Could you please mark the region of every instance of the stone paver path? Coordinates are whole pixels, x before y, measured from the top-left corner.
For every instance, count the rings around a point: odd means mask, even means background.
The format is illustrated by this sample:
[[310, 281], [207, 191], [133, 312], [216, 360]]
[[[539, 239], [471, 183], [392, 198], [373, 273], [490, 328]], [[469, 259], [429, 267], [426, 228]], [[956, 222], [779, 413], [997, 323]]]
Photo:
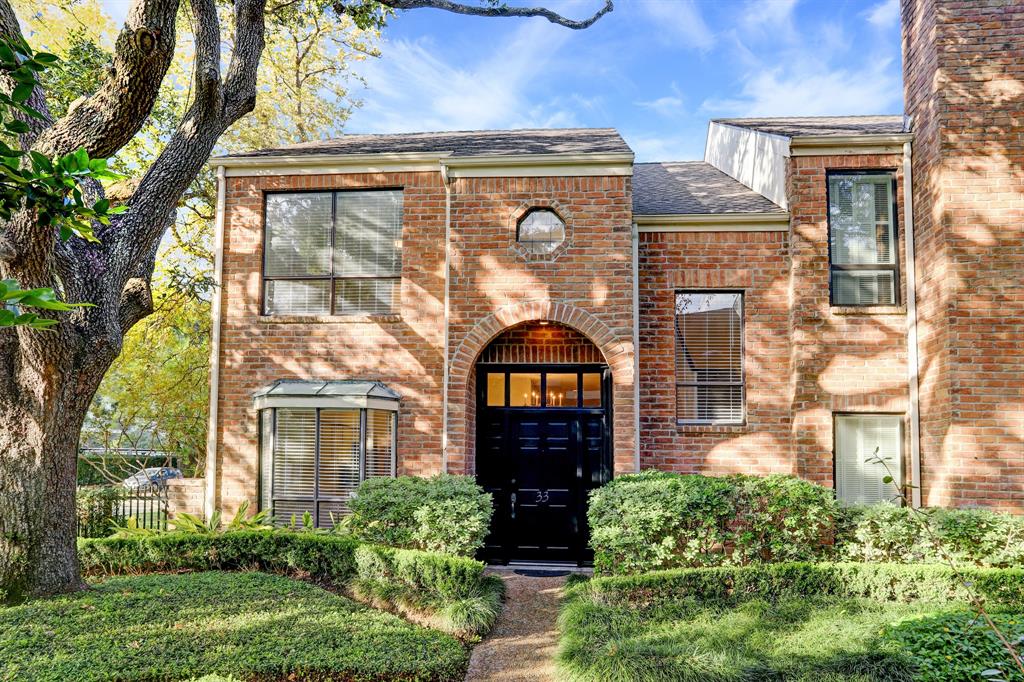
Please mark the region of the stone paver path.
[[554, 659], [558, 642], [557, 617], [566, 577], [528, 577], [503, 572], [499, 574], [506, 583], [506, 601], [496, 626], [487, 638], [473, 649], [466, 678], [467, 682], [548, 682], [556, 680]]

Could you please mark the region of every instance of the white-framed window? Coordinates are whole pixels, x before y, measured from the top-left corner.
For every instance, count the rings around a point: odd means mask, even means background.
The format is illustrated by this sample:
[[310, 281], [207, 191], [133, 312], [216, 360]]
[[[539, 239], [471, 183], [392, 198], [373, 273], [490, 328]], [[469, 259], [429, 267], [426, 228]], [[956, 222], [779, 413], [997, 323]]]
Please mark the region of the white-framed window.
[[[844, 504], [870, 504], [885, 501], [899, 503], [898, 489], [902, 484], [903, 466], [902, 455], [903, 433], [901, 416], [892, 414], [835, 414], [834, 418], [835, 436], [835, 485], [837, 498]], [[885, 477], [892, 477], [893, 481], [886, 483]]]
[[745, 378], [743, 364], [743, 292], [681, 291], [676, 293], [675, 310], [676, 339], [675, 352], [677, 421], [682, 424], [742, 424], [745, 418]]
[[401, 272], [401, 244], [403, 213], [403, 194], [401, 190], [361, 190], [332, 192], [293, 192], [267, 193], [265, 201], [263, 284], [263, 311], [265, 315], [326, 314], [346, 315], [361, 314], [382, 315], [395, 313], [398, 308]]
[[828, 211], [831, 296], [832, 305], [846, 306], [895, 305], [898, 301], [899, 282], [898, 249], [894, 211], [894, 179], [890, 172], [829, 172], [828, 177]]
[[287, 525], [309, 512], [317, 527], [330, 527], [348, 511], [347, 503], [360, 483], [371, 477], [395, 477], [398, 397], [393, 391], [375, 382], [345, 381], [323, 382], [279, 381], [253, 394], [260, 421], [260, 508], [270, 511], [279, 525]]
[[522, 245], [529, 253], [538, 254], [552, 254], [566, 239], [566, 228], [565, 223], [555, 211], [548, 208], [535, 208], [528, 211], [519, 221], [517, 227], [517, 242]]

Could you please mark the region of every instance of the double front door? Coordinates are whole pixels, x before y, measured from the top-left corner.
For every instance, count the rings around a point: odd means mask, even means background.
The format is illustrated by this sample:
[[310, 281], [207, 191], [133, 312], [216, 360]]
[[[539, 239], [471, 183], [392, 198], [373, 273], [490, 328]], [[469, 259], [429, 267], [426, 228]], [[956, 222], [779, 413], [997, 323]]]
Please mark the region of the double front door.
[[608, 368], [598, 365], [481, 365], [478, 371], [477, 462], [478, 482], [491, 494], [495, 505], [490, 534], [486, 541], [485, 558], [491, 562], [526, 561], [561, 561], [584, 562], [589, 560], [586, 511], [587, 493], [611, 479], [611, 400]]

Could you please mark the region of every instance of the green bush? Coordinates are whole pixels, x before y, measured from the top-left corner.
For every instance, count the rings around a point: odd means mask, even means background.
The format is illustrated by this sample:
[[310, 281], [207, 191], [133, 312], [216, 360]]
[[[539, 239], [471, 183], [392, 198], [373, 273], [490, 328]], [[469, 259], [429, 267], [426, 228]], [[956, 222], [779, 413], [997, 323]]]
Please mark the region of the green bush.
[[461, 637], [474, 638], [487, 632], [494, 624], [500, 612], [503, 584], [502, 580], [484, 574], [484, 564], [472, 559], [364, 544], [355, 551], [356, 575], [350, 584], [355, 593], [363, 600], [422, 619], [433, 626]]
[[[1011, 567], [1024, 565], [1024, 517], [977, 509], [926, 509], [924, 518], [912, 510], [887, 504], [851, 508], [843, 511], [844, 518], [837, 536], [837, 552], [842, 558], [855, 561], [911, 563], [920, 562], [941, 562], [947, 554], [957, 562], [992, 567]], [[924, 522], [929, 524], [931, 533], [925, 531]]]
[[462, 681], [468, 657], [465, 647], [454, 637], [403, 621], [396, 616], [364, 607], [309, 583], [257, 572], [203, 572], [178, 575], [125, 576], [101, 580], [89, 590], [0, 609], [0, 679], [63, 682], [186, 680], [206, 674], [202, 680], [292, 680], [296, 682], [323, 682], [327, 680], [429, 680]]
[[80, 487], [76, 490], [76, 498], [78, 533], [80, 537], [105, 537], [113, 533], [113, 525], [124, 521], [120, 513], [120, 502], [125, 492], [123, 488], [117, 486], [101, 485]]
[[[586, 586], [598, 603], [639, 608], [661, 607], [687, 598], [735, 603], [753, 598], [774, 599], [791, 596], [862, 598], [886, 602], [969, 603], [970, 595], [962, 580], [951, 568], [940, 565], [912, 564], [822, 563], [785, 563], [727, 567], [674, 569], [629, 576], [612, 576], [592, 579]], [[1024, 610], [1024, 569], [964, 569], [959, 573], [987, 603], [1010, 609]]]
[[[984, 671], [999, 671], [998, 675], [990, 673], [987, 677], [1016, 682], [1024, 680], [1006, 648], [996, 635], [977, 614], [960, 612], [946, 612], [924, 615], [903, 620], [882, 630], [883, 639], [897, 643], [904, 651], [908, 652], [916, 670], [915, 678], [916, 682], [946, 682], [950, 680], [985, 680]], [[1024, 643], [1024, 616], [1017, 614], [997, 614], [990, 616], [1010, 642]], [[1024, 654], [1024, 645], [1018, 650]]]
[[501, 582], [483, 574], [484, 564], [472, 559], [416, 550], [401, 550], [364, 544], [349, 536], [303, 532], [246, 530], [216, 534], [203, 534], [175, 532], [143, 537], [92, 539], [79, 541], [79, 554], [84, 573], [91, 575], [137, 574], [156, 572], [227, 570], [256, 570], [306, 577], [351, 589], [356, 596], [377, 606], [413, 615], [433, 626], [461, 637], [477, 637], [491, 628], [500, 610]]
[[396, 478], [374, 478], [363, 481], [349, 505], [351, 512], [345, 523], [353, 535], [367, 542], [401, 548], [422, 549], [454, 555], [471, 556], [482, 547], [489, 525], [492, 512], [491, 496], [478, 486], [472, 477], [441, 474], [430, 478], [404, 476]]
[[828, 555], [838, 509], [831, 490], [792, 476], [772, 475], [764, 477], [737, 475], [722, 478], [651, 471], [620, 477], [591, 493], [588, 515], [591, 535], [590, 543], [595, 551], [595, 571], [601, 574], [627, 574], [674, 567], [692, 567], [817, 559]]

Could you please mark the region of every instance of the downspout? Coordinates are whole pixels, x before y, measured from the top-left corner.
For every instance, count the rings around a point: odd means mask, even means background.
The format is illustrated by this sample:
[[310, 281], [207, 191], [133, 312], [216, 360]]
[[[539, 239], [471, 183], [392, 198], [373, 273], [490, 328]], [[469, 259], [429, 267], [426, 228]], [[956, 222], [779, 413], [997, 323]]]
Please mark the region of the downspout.
[[224, 165], [216, 167], [217, 193], [215, 216], [214, 249], [214, 273], [215, 287], [211, 306], [212, 328], [209, 368], [210, 374], [208, 429], [206, 445], [206, 455], [204, 512], [207, 519], [213, 514], [216, 503], [217, 475], [218, 410], [221, 326], [221, 310], [223, 290], [223, 251], [225, 216], [226, 182]]
[[907, 265], [907, 357], [910, 409], [911, 503], [914, 508], [919, 508], [921, 504], [920, 412], [919, 399], [919, 357], [917, 323], [915, 242], [914, 235], [912, 165], [912, 146], [910, 142], [904, 142], [903, 149], [905, 247]]
[[444, 268], [443, 335], [443, 375], [442, 398], [442, 454], [441, 469], [442, 473], [448, 473], [448, 422], [449, 408], [448, 404], [450, 365], [449, 354], [450, 292], [450, 259], [451, 255], [450, 236], [451, 214], [451, 179], [448, 172], [448, 168], [442, 160], [440, 167], [441, 177], [445, 189]]
[[632, 278], [633, 282], [632, 293], [633, 323], [633, 354], [634, 374], [633, 379], [634, 387], [634, 439], [635, 443], [634, 454], [634, 471], [639, 473], [640, 466], [640, 352], [639, 337], [640, 333], [639, 312], [639, 234], [637, 223], [633, 221], [632, 228]]

